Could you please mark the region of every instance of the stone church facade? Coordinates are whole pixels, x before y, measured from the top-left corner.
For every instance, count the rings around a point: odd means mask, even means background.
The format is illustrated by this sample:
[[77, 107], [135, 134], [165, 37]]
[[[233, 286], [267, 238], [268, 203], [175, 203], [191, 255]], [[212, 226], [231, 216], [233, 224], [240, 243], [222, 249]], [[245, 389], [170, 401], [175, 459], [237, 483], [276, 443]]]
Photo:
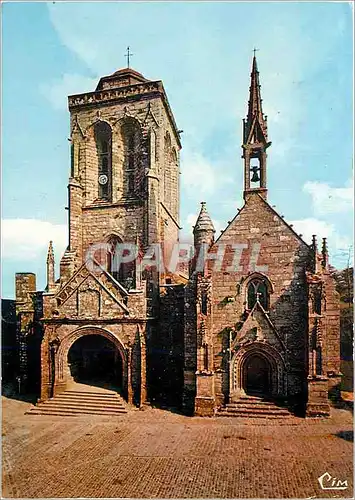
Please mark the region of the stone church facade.
[[98, 364], [97, 377], [110, 364], [110, 376], [128, 402], [139, 406], [159, 399], [172, 400], [190, 414], [213, 415], [220, 407], [247, 394], [263, 394], [276, 399], [302, 401], [307, 415], [329, 414], [328, 393], [340, 385], [339, 324], [339, 299], [330, 273], [326, 240], [318, 252], [316, 239], [308, 246], [267, 202], [267, 149], [271, 144], [268, 140], [267, 120], [263, 113], [257, 64], [254, 56], [247, 117], [244, 121], [243, 143], [244, 179], [244, 205], [216, 241], [212, 222], [204, 202], [193, 231], [195, 252], [188, 265], [168, 272], [165, 265], [179, 241], [179, 166], [180, 136], [161, 81], [149, 81], [130, 67], [101, 78], [95, 91], [69, 97], [71, 136], [71, 169], [68, 187], [69, 243], [60, 263], [60, 276], [56, 280], [53, 249], [50, 243], [47, 260], [47, 286], [44, 292], [36, 291], [36, 275], [21, 272], [16, 275], [16, 302], [21, 378], [24, 384], [37, 390], [41, 402], [58, 394], [81, 376], [89, 376], [88, 368]]

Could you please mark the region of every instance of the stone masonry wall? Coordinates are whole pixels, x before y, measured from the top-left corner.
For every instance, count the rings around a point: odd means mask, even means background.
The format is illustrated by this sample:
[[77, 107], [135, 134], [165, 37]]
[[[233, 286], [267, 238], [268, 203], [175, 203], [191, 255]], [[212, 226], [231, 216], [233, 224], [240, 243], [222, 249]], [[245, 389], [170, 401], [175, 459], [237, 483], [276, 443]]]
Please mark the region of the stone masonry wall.
[[[167, 232], [157, 233], [154, 219], [157, 218], [175, 226], [173, 233], [170, 229], [167, 237], [177, 240], [177, 229], [179, 189], [179, 147], [162, 99], [161, 97], [143, 96], [142, 98], [128, 99], [87, 107], [78, 107], [71, 110], [71, 129], [72, 145], [74, 149], [72, 173], [76, 176], [76, 181], [83, 189], [71, 189], [71, 199], [70, 224], [73, 229], [72, 244], [80, 264], [90, 244], [107, 241], [108, 236], [115, 233], [125, 241], [134, 242], [137, 232], [141, 237], [141, 244], [146, 245], [152, 241], [148, 234], [154, 234], [153, 241], [163, 240]], [[112, 127], [112, 202], [98, 201], [98, 161], [93, 126], [99, 119], [107, 122]], [[125, 199], [124, 183], [124, 172], [125, 154], [121, 127], [125, 119], [135, 120], [141, 129], [140, 172], [136, 172], [136, 198]], [[149, 168], [153, 179], [147, 187], [144, 182], [144, 174]], [[164, 178], [169, 184], [169, 193], [168, 200], [164, 199]], [[169, 152], [165, 151], [165, 135], [169, 136]], [[165, 203], [169, 206], [169, 214], [160, 206], [160, 202]], [[148, 197], [152, 200], [144, 201]]]
[[[287, 390], [289, 395], [300, 393], [304, 388], [307, 369], [305, 357], [307, 328], [307, 292], [305, 274], [310, 249], [263, 199], [256, 194], [250, 196], [242, 209], [210, 250], [211, 255], [218, 251], [218, 245], [225, 245], [225, 256], [221, 270], [213, 269], [213, 260], [210, 261], [206, 272], [210, 273], [213, 285], [212, 302], [212, 332], [214, 348], [214, 363], [215, 377], [215, 393], [216, 401], [223, 402], [228, 394], [228, 376], [222, 376], [227, 366], [227, 328], [235, 328], [243, 319], [243, 314], [246, 308], [246, 288], [243, 284], [248, 275], [256, 271], [266, 275], [272, 284], [273, 290], [270, 296], [269, 316], [287, 347], [287, 356], [288, 371]], [[185, 344], [186, 355], [191, 371], [196, 351], [194, 330], [196, 327], [193, 318], [186, 323]], [[227, 269], [233, 262], [234, 253], [232, 248], [233, 244], [243, 245], [239, 269], [232, 271]]]

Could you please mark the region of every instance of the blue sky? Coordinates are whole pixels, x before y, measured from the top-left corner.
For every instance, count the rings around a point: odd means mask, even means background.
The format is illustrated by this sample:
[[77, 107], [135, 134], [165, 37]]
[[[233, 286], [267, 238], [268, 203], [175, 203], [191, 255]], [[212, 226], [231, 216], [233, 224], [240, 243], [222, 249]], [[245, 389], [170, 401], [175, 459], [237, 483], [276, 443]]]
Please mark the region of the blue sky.
[[349, 248], [352, 244], [352, 88], [353, 70], [352, 37], [352, 13], [350, 3], [264, 2], [183, 2], [3, 3], [2, 99], [2, 297], [14, 297], [14, 272], [36, 272], [38, 289], [45, 287], [45, 260], [48, 241], [54, 239], [57, 262], [66, 245], [67, 185], [69, 166], [69, 118], [66, 95], [94, 90], [98, 79], [126, 65], [125, 52], [128, 44], [134, 54], [130, 65], [151, 80], [162, 79], [179, 128], [183, 129], [181, 161], [181, 224], [185, 234], [190, 232], [199, 209], [199, 201], [206, 201], [218, 233], [235, 214], [236, 208], [242, 206], [243, 168], [241, 157], [242, 119], [246, 113], [252, 53], [254, 47], [260, 48], [257, 54], [264, 110], [268, 117], [270, 146], [268, 160], [268, 178], [269, 200], [308, 242], [313, 233], [328, 237], [332, 263], [340, 269], [347, 264]]

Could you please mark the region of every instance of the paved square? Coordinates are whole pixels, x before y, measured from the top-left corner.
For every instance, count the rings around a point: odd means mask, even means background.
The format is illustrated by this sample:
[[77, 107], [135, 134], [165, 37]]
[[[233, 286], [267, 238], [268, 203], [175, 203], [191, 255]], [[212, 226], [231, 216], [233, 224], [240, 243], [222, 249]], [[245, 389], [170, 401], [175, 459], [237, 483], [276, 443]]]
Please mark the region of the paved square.
[[[133, 410], [125, 415], [117, 417], [90, 416], [86, 417], [63, 417], [24, 415], [30, 404], [3, 397], [3, 497], [115, 497], [148, 498], [292, 498], [352, 497], [353, 446], [352, 441], [352, 414], [347, 410], [332, 410], [331, 418], [319, 421], [290, 418], [287, 422], [228, 418], [191, 418], [157, 409]], [[325, 472], [349, 484], [346, 490], [321, 490], [317, 478]]]

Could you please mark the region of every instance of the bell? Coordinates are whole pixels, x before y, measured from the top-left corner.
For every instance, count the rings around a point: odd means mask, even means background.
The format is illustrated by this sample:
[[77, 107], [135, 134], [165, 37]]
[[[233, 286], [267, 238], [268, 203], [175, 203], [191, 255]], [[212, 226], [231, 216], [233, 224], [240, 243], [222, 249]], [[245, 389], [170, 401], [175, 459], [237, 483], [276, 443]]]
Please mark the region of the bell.
[[252, 177], [251, 182], [256, 182], [260, 181], [259, 174], [258, 176], [258, 171], [259, 167], [255, 166], [250, 169], [254, 172], [253, 173]]

